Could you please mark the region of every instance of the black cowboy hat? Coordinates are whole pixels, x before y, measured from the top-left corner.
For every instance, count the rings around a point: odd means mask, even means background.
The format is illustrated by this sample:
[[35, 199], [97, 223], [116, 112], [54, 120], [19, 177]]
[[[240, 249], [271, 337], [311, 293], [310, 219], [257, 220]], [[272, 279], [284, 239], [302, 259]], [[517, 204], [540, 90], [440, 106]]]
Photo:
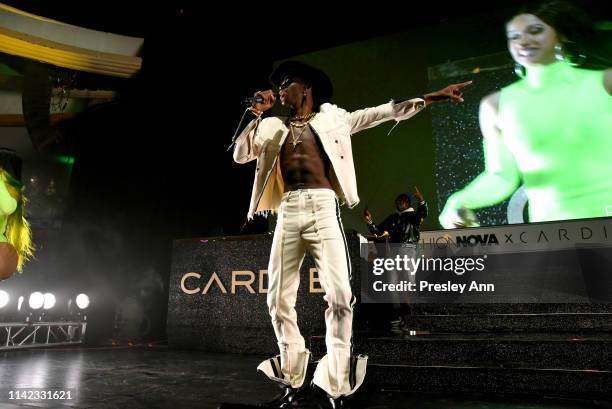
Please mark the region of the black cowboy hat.
[[314, 99], [320, 104], [330, 101], [333, 94], [333, 86], [328, 76], [321, 70], [305, 63], [298, 61], [285, 61], [274, 70], [269, 77], [271, 84], [278, 87], [285, 78], [299, 78], [303, 80], [307, 83], [312, 86]]

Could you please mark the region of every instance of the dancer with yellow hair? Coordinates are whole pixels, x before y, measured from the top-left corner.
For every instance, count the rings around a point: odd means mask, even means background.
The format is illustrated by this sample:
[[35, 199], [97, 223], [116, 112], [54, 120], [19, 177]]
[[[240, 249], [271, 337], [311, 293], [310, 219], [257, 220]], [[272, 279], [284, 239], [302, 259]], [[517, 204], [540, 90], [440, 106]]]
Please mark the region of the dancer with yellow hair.
[[8, 279], [15, 271], [22, 272], [24, 263], [32, 257], [34, 248], [32, 243], [30, 226], [26, 218], [25, 206], [27, 201], [24, 192], [24, 187], [22, 183], [11, 175], [8, 171], [0, 167], [0, 280]]

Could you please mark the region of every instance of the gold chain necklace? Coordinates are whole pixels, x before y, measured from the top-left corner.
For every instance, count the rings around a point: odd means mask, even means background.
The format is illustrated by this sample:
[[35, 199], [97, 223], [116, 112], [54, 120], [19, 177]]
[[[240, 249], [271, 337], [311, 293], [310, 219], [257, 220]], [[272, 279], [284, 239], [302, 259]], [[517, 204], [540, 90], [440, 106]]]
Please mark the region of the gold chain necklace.
[[293, 127], [294, 126], [290, 125], [291, 134], [292, 136], [292, 140], [291, 142], [293, 146], [294, 151], [295, 150], [298, 144], [302, 143], [304, 141], [300, 140], [300, 139], [306, 128], [304, 126], [302, 129], [300, 133], [296, 139], [294, 132]]
[[311, 113], [303, 115], [295, 116], [291, 118], [290, 117], [290, 121], [308, 121], [312, 119], [316, 114], [315, 112], [311, 112]]
[[[304, 142], [299, 138], [301, 138], [307, 126], [312, 120], [317, 113], [313, 112], [306, 115], [301, 116], [297, 116], [289, 120], [291, 134], [292, 138], [292, 143], [294, 151], [299, 143]], [[302, 128], [300, 133], [296, 138], [293, 128]]]

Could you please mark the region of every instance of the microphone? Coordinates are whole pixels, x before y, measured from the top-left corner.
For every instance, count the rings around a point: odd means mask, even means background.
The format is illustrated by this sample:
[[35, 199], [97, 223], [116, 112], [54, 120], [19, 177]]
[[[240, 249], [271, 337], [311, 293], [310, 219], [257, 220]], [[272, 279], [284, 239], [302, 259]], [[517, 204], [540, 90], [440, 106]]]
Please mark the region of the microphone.
[[[265, 101], [264, 97], [260, 95], [257, 95], [253, 97], [244, 98], [242, 101], [243, 104], [249, 106], [254, 104], [255, 103], [264, 103]], [[278, 97], [278, 94], [273, 94], [275, 98]]]
[[264, 98], [260, 95], [257, 95], [257, 96], [245, 98], [241, 102], [245, 105], [252, 105], [255, 103], [262, 103], [264, 102]]

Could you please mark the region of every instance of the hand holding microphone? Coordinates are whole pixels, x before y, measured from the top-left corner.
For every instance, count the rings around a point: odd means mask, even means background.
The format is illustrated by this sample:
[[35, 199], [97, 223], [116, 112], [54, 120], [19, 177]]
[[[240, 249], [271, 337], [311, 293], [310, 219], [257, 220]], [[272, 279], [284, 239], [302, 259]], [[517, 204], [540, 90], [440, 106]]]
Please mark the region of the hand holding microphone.
[[249, 107], [244, 112], [240, 121], [235, 131], [230, 145], [227, 150], [228, 151], [234, 146], [243, 126], [248, 110], [260, 118], [263, 113], [268, 110], [274, 105], [276, 98], [272, 90], [257, 91], [253, 97], [243, 99], [243, 103]]
[[253, 110], [260, 114], [270, 109], [275, 104], [276, 98], [272, 90], [265, 90], [256, 92], [253, 97], [245, 99], [244, 102], [250, 105]]

